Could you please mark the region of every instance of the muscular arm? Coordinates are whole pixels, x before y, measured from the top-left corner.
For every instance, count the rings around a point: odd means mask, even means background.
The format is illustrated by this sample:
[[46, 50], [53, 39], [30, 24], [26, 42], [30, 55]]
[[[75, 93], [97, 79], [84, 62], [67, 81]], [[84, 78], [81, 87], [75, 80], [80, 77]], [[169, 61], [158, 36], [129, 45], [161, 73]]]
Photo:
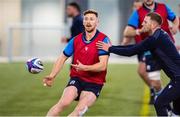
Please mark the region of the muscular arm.
[[172, 34], [176, 34], [178, 30], [179, 23], [179, 19], [178, 18], [175, 14], [171, 9], [172, 8], [169, 8], [166, 4], [167, 15], [167, 19], [171, 21], [172, 23], [172, 25], [171, 30]]
[[54, 78], [57, 76], [57, 75], [61, 70], [65, 62], [68, 58], [68, 57], [72, 56], [72, 55], [74, 52], [74, 45], [73, 47], [74, 43], [74, 38], [72, 38], [68, 43], [65, 48], [63, 52], [58, 58], [54, 64], [54, 66], [49, 76], [49, 77]]
[[57, 75], [61, 70], [65, 62], [68, 58], [69, 57], [67, 57], [63, 54], [61, 54], [58, 58], [54, 64], [53, 68], [49, 76], [53, 78], [55, 78]]
[[133, 38], [125, 37], [124, 37], [121, 43], [121, 45], [129, 45], [127, 44], [131, 43], [132, 39]]
[[177, 16], [173, 22], [172, 22], [174, 26], [179, 27], [179, 18]]
[[105, 56], [99, 56], [99, 62], [95, 64], [91, 65], [87, 65], [87, 66], [86, 70], [89, 71], [96, 72], [105, 71], [107, 67], [108, 61], [109, 56], [107, 55]]
[[68, 57], [67, 57], [63, 54], [61, 54], [58, 58], [54, 64], [53, 68], [50, 74], [50, 75], [44, 77], [43, 82], [45, 87], [46, 86], [51, 87], [55, 78], [57, 75], [61, 70], [64, 64]]
[[128, 25], [126, 26], [124, 31], [123, 34], [125, 38], [130, 38], [135, 37], [137, 33], [136, 30], [139, 26], [139, 15], [137, 11], [136, 9], [135, 12], [134, 10], [130, 17], [128, 21]]
[[126, 26], [123, 34], [125, 36], [123, 37], [131, 38], [135, 36], [136, 36], [136, 31], [133, 27], [129, 26]]
[[172, 29], [171, 29], [173, 34], [176, 34], [178, 30], [179, 26], [179, 18], [177, 16], [172, 23]]

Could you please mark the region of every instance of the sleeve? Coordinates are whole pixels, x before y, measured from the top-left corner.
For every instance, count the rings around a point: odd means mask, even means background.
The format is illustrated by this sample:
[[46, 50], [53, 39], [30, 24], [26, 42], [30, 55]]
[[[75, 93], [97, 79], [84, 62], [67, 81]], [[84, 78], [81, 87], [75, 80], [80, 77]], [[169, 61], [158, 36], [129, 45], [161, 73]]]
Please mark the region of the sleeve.
[[72, 56], [74, 52], [74, 38], [72, 38], [68, 43], [63, 51], [64, 55], [68, 57]]
[[168, 18], [167, 16], [168, 20], [173, 21], [175, 20], [176, 16], [174, 12], [166, 5], [166, 7]]
[[112, 53], [119, 55], [126, 56], [132, 56], [146, 51], [151, 50], [154, 48], [155, 48], [156, 43], [155, 45], [157, 39], [154, 38], [156, 37], [151, 36], [144, 40], [140, 43], [134, 45], [122, 46], [113, 46], [109, 48], [109, 52]]
[[138, 29], [139, 23], [139, 16], [137, 10], [133, 11], [133, 12], [130, 17], [128, 21], [128, 26], [130, 26], [136, 29], [137, 27]]
[[[99, 50], [99, 56], [105, 55], [109, 55], [109, 52], [103, 50]], [[105, 38], [104, 38], [103, 42], [106, 43], [111, 43], [109, 38], [107, 37]]]

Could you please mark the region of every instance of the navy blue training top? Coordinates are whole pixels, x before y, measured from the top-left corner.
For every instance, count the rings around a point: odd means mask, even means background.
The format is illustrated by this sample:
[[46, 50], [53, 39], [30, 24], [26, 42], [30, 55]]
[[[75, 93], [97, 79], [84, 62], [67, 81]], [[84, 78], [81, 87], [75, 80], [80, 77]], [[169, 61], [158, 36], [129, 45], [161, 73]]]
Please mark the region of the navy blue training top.
[[73, 20], [72, 25], [70, 31], [71, 29], [71, 37], [70, 40], [73, 36], [74, 37], [83, 32], [84, 32], [83, 19], [84, 18], [80, 15], [77, 15], [77, 16], [73, 18]]
[[163, 30], [159, 28], [150, 36], [141, 42], [137, 44], [125, 46], [113, 46], [109, 48], [109, 52], [112, 53], [125, 56], [130, 56], [144, 52], [149, 50], [161, 66], [161, 67], [168, 77], [172, 80], [180, 80], [180, 56], [175, 46], [171, 40], [169, 35]]

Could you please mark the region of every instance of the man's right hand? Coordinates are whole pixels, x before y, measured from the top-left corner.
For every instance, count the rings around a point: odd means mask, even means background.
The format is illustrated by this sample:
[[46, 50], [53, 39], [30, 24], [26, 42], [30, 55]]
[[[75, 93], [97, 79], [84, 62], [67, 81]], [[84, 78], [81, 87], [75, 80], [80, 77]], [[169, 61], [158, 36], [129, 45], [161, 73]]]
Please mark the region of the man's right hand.
[[43, 82], [44, 86], [46, 86], [51, 87], [53, 83], [54, 79], [54, 77], [48, 76], [47, 76], [43, 78]]

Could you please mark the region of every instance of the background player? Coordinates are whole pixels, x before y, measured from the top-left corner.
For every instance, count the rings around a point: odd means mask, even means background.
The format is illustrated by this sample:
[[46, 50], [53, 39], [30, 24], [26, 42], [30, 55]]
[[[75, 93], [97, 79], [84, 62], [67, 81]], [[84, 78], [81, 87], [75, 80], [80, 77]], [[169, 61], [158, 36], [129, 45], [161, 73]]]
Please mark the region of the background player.
[[[143, 0], [143, 6], [133, 12], [128, 22], [128, 27], [127, 25], [124, 31], [124, 36], [125, 38], [123, 40], [122, 45], [126, 45], [130, 43], [132, 37], [135, 37], [135, 42], [138, 43], [142, 41], [147, 35], [139, 30], [142, 26], [141, 25], [146, 14], [150, 12], [156, 12], [160, 14], [162, 16], [163, 20], [162, 29], [163, 29], [170, 35], [172, 40], [174, 41], [172, 34], [176, 34], [178, 29], [179, 21], [175, 14], [173, 13], [171, 9], [164, 4], [155, 2], [154, 0]], [[160, 67], [154, 59], [150, 52], [145, 52], [138, 54], [139, 65], [138, 68], [138, 73], [145, 82], [151, 89], [151, 95], [150, 104], [153, 104], [155, 94], [154, 89], [154, 87], [156, 92], [160, 92], [162, 87], [161, 85], [160, 76]], [[170, 31], [168, 21], [169, 19], [172, 23], [172, 27]]]
[[[163, 21], [163, 20], [159, 14], [155, 13], [151, 13], [147, 14], [143, 22], [143, 26], [140, 30], [144, 32], [148, 32], [150, 35], [143, 41], [135, 45], [123, 46], [114, 46], [110, 47], [110, 45], [103, 42], [101, 42], [97, 43], [98, 47], [98, 49], [102, 49], [111, 53], [114, 53], [120, 55], [126, 56], [130, 56], [141, 53], [144, 51], [151, 51], [151, 52], [161, 67], [170, 79], [170, 83], [166, 86], [160, 94], [155, 101], [155, 108], [158, 116], [168, 116], [168, 110], [169, 104], [175, 100], [179, 102], [180, 96], [180, 56], [175, 46], [171, 40], [169, 35], [165, 31], [161, 29], [161, 25]], [[175, 111], [174, 110], [175, 114], [179, 114], [179, 112]]]
[[49, 76], [45, 77], [43, 82], [48, 86], [51, 86], [54, 80], [57, 75], [61, 70], [65, 61], [72, 55], [73, 55], [73, 62], [72, 67], [70, 73], [70, 78], [71, 78], [66, 88], [65, 88], [61, 98], [49, 111], [47, 115], [50, 116], [57, 116], [68, 106], [72, 103], [74, 99], [79, 100], [79, 101], [73, 112], [69, 115], [72, 116], [80, 116], [84, 114], [90, 106], [92, 106], [96, 100], [99, 95], [105, 81], [107, 65], [108, 61], [109, 53], [108, 53], [104, 51], [98, 51], [96, 47], [96, 42], [99, 41], [103, 41], [107, 43], [109, 42], [109, 40], [107, 36], [97, 30], [98, 20], [98, 14], [96, 11], [92, 10], [88, 10], [84, 12], [84, 18], [83, 23], [85, 28], [85, 32], [78, 35], [72, 39], [71, 40], [66, 47], [63, 53], [59, 57], [54, 65], [52, 71]]
[[75, 2], [70, 3], [68, 4], [66, 9], [66, 13], [68, 17], [73, 19], [71, 29], [70, 27], [71, 36], [70, 38], [64, 37], [62, 37], [61, 41], [65, 43], [69, 42], [72, 37], [74, 37], [79, 34], [83, 32], [84, 30], [83, 21], [83, 17], [81, 15], [81, 9], [79, 5]]

